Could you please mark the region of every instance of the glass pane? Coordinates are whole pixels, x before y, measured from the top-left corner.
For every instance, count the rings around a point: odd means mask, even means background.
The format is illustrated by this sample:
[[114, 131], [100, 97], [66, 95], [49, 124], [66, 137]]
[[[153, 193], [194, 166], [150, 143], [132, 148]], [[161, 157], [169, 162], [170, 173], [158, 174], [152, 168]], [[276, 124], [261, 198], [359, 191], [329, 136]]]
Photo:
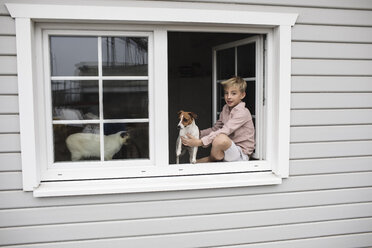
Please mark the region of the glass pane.
[[114, 81], [103, 81], [103, 110], [105, 119], [123, 119], [144, 118], [148, 118], [148, 81], [129, 81], [118, 80]]
[[105, 160], [126, 159], [130, 159], [149, 158], [149, 123], [104, 123], [105, 143]]
[[89, 124], [85, 125], [81, 124], [70, 124], [68, 125], [53, 125], [54, 151], [54, 162], [71, 161], [80, 161], [93, 160], [100, 161], [100, 152], [99, 129], [99, 124]]
[[240, 46], [237, 48], [238, 66], [238, 75], [243, 78], [251, 77], [255, 77], [255, 73], [256, 69], [255, 68], [256, 54], [255, 49], [256, 51], [256, 43], [251, 43], [246, 45]]
[[57, 36], [50, 36], [50, 49], [51, 71], [51, 76], [98, 76], [98, 42], [96, 37], [79, 37]]
[[235, 48], [231, 48], [223, 50], [217, 51], [217, 80], [228, 79], [235, 75]]
[[103, 76], [148, 76], [148, 37], [102, 37], [102, 49], [103, 71]]
[[71, 120], [94, 119], [99, 119], [99, 96], [98, 81], [86, 81], [64, 80], [59, 81], [52, 81], [51, 86], [52, 93], [53, 119], [56, 120]]
[[246, 102], [246, 107], [248, 108], [252, 115], [255, 115], [256, 113], [256, 85], [255, 81], [250, 81], [248, 82], [247, 83], [246, 96], [244, 99], [245, 104]]

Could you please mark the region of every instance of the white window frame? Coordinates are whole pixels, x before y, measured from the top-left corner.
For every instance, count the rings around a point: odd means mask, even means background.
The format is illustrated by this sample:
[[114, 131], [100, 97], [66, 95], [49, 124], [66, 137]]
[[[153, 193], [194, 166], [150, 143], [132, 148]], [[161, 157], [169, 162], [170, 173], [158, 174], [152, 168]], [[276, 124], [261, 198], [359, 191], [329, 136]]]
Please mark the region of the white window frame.
[[[228, 6], [217, 9], [201, 9], [191, 3], [189, 8], [184, 8], [171, 6], [166, 8], [155, 2], [152, 6], [140, 5], [136, 7], [124, 4], [117, 6], [42, 5], [36, 4], [6, 4], [11, 15], [16, 21], [17, 55], [20, 119], [22, 170], [23, 174], [23, 190], [34, 191], [34, 196], [49, 196], [157, 191], [231, 187], [257, 185], [278, 184], [289, 175], [289, 144], [290, 110], [291, 36], [291, 29], [297, 18], [297, 14], [259, 12], [240, 10], [229, 10]], [[154, 99], [153, 103], [155, 107], [153, 113], [155, 139], [154, 158], [156, 166], [152, 166], [152, 170], [144, 171], [144, 178], [81, 181], [71, 182], [41, 182], [41, 172], [40, 143], [39, 132], [40, 122], [37, 109], [37, 73], [36, 62], [38, 54], [34, 47], [38, 46], [35, 22], [63, 22], [67, 23], [72, 22], [94, 22], [106, 29], [114, 23], [144, 25], [133, 27], [137, 31], [145, 31], [149, 29], [149, 24], [153, 26], [154, 48], [154, 81], [157, 85], [153, 90]], [[268, 48], [267, 61], [267, 110], [266, 161], [250, 162], [251, 172], [260, 162], [271, 171], [250, 173], [250, 169], [242, 171], [238, 164], [223, 166], [211, 174], [211, 168], [199, 167], [197, 176], [192, 174], [197, 168], [168, 166], [168, 121], [163, 111], [168, 108], [167, 87], [167, 59], [161, 55], [167, 55], [167, 31], [223, 31], [223, 29], [234, 31], [248, 30], [252, 33], [270, 33], [267, 37]], [[177, 175], [177, 177], [166, 177], [169, 175]], [[246, 169], [248, 164], [242, 164]], [[108, 22], [112, 24], [98, 24]]]
[[238, 64], [237, 47], [243, 45], [255, 43], [256, 47], [255, 54], [255, 77], [247, 78], [243, 78], [248, 84], [252, 83], [252, 82], [256, 84], [256, 88], [255, 93], [256, 96], [255, 101], [255, 115], [252, 114], [252, 118], [255, 119], [255, 140], [256, 144], [254, 153], [251, 156], [251, 158], [262, 160], [264, 159], [264, 147], [263, 143], [265, 131], [264, 118], [265, 116], [266, 106], [264, 102], [265, 97], [264, 86], [265, 81], [264, 78], [264, 39], [262, 35], [255, 35], [255, 36], [223, 44], [212, 48], [213, 64], [213, 81], [212, 98], [213, 103], [212, 105], [213, 121], [217, 121], [217, 113], [222, 110], [217, 108], [217, 88], [218, 84], [225, 80], [229, 78], [217, 80], [217, 52], [224, 49], [235, 48], [235, 70], [234, 74], [239, 76], [238, 71]]
[[[38, 88], [36, 93], [39, 109], [46, 109], [37, 111], [38, 115], [39, 123], [40, 151], [46, 151], [46, 162], [41, 163], [41, 181], [67, 180], [88, 179], [111, 178], [119, 178], [127, 175], [129, 170], [134, 171], [129, 174], [138, 175], [138, 170], [145, 170], [150, 166], [155, 164], [154, 159], [155, 136], [154, 131], [153, 111], [154, 107], [152, 106], [153, 98], [153, 49], [152, 51], [153, 38], [151, 32], [139, 32], [111, 31], [101, 30], [97, 31], [91, 30], [56, 30], [54, 26], [51, 31], [48, 24], [43, 24], [35, 26], [35, 40], [38, 47], [37, 54], [43, 54], [43, 58], [36, 58], [36, 63], [38, 66], [38, 73], [36, 77], [40, 79], [37, 84]], [[98, 54], [98, 62], [99, 74], [96, 76], [81, 76], [77, 77], [65, 76], [51, 76], [50, 69], [50, 57], [49, 36], [78, 36], [95, 37], [99, 36], [148, 37], [148, 76], [102, 76], [102, 58]], [[90, 120], [68, 120], [54, 121], [52, 117], [52, 105], [51, 88], [50, 84], [52, 80], [96, 80], [101, 85], [99, 95], [100, 101], [102, 104], [102, 85], [104, 80], [148, 80], [149, 116], [147, 119], [141, 119], [103, 120], [103, 110], [101, 104], [100, 111], [100, 119], [92, 121]], [[104, 154], [103, 142], [100, 143], [101, 147], [101, 161], [92, 161], [58, 162], [54, 163], [53, 124], [94, 123], [109, 123], [149, 123], [149, 159], [121, 160], [117, 160], [103, 161]], [[99, 37], [97, 51], [101, 55], [101, 45]], [[100, 140], [103, 140], [103, 128], [100, 128]], [[45, 159], [42, 155], [39, 159]], [[41, 36], [42, 40], [38, 40]]]

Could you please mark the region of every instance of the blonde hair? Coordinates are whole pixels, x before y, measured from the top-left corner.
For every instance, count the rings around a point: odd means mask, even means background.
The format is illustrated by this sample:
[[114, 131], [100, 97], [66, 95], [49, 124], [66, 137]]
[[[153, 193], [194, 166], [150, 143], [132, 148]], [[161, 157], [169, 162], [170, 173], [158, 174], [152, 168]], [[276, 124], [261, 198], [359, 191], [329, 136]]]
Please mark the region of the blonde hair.
[[238, 88], [242, 93], [246, 91], [247, 85], [246, 81], [240, 77], [236, 76], [233, 77], [225, 81], [221, 82], [221, 84], [224, 88], [225, 89], [233, 86]]

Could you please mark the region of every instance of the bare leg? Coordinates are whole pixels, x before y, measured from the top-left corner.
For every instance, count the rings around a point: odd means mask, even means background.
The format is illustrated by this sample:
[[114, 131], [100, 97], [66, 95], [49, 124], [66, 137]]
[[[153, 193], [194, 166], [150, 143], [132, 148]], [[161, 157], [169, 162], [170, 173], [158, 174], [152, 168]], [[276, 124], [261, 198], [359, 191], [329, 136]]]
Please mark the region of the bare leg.
[[224, 157], [224, 151], [225, 151], [231, 146], [232, 142], [230, 138], [227, 135], [223, 134], [219, 134], [214, 140], [212, 144], [212, 148], [211, 151], [210, 156], [202, 158], [197, 160], [197, 163], [202, 163], [218, 161], [223, 159]]
[[197, 160], [196, 163], [202, 163], [211, 162], [210, 157], [208, 156], [206, 157], [204, 157]]
[[231, 146], [232, 142], [230, 138], [227, 135], [223, 134], [219, 134], [214, 140], [212, 144], [212, 150], [211, 148], [210, 158], [212, 161], [216, 161], [221, 160], [224, 158], [224, 151], [225, 151]]

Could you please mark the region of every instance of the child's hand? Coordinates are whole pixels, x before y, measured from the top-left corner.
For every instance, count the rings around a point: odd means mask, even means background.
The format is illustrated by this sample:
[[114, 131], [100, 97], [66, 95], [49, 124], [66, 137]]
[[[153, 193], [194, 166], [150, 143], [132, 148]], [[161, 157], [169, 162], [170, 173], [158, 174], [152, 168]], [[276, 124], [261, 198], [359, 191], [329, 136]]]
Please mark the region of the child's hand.
[[202, 141], [189, 134], [186, 134], [188, 138], [181, 137], [182, 143], [183, 145], [191, 147], [197, 147], [202, 145]]

